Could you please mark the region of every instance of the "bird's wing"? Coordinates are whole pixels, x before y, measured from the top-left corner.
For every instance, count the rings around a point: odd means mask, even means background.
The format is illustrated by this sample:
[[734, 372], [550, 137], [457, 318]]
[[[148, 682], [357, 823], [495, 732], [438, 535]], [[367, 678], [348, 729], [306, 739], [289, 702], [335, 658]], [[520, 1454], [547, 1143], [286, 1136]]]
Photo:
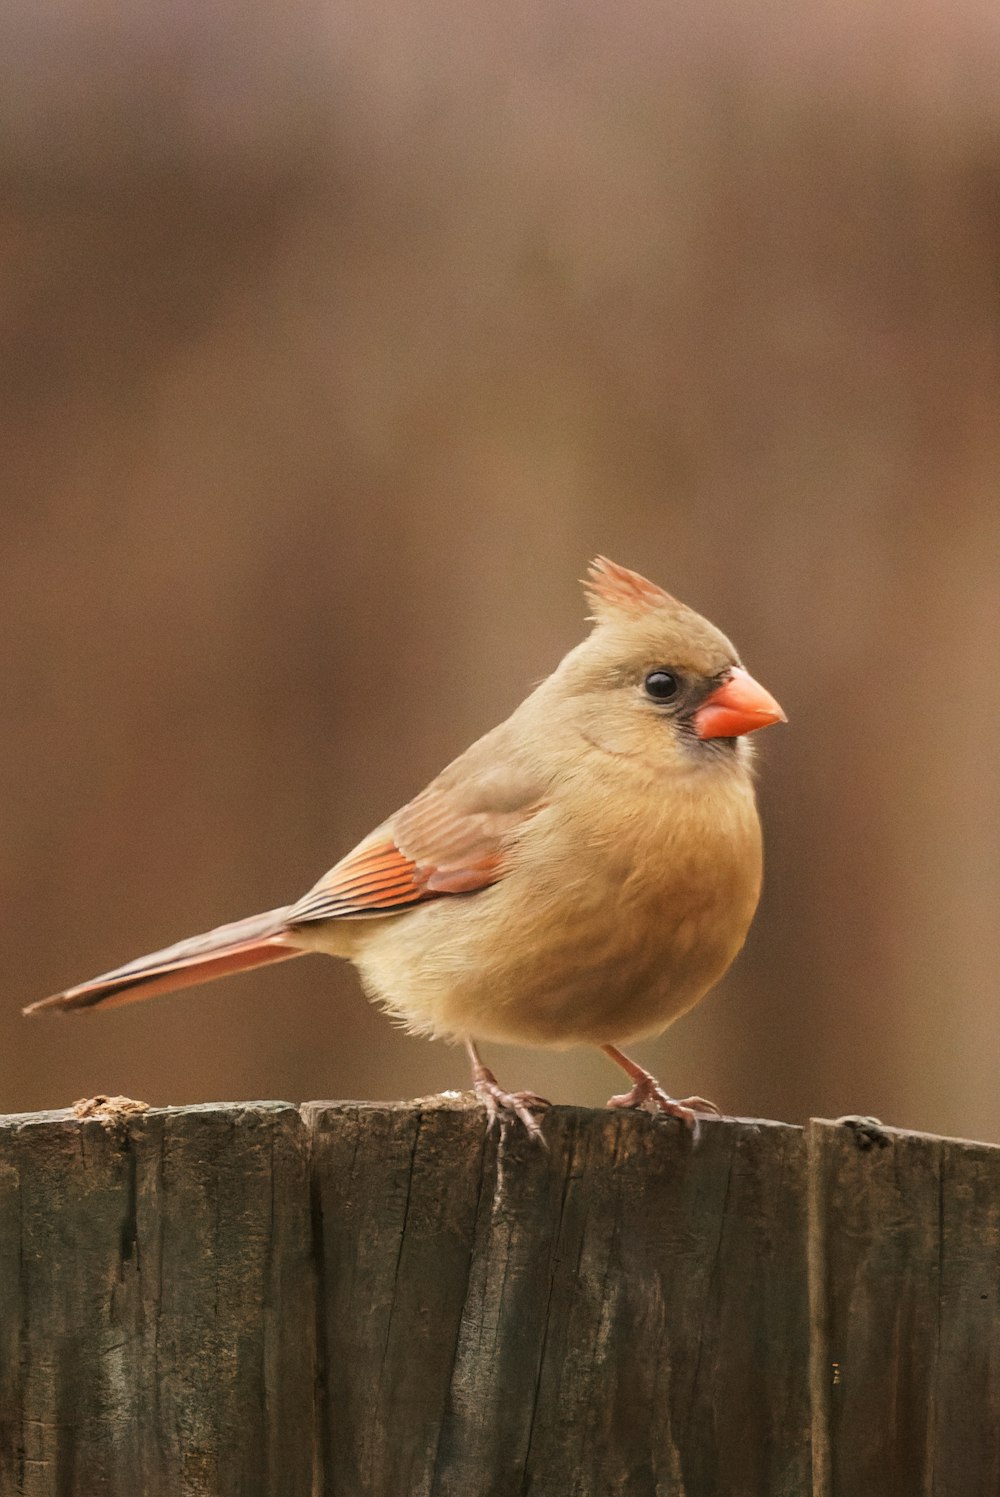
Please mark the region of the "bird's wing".
[[326, 873], [310, 891], [287, 911], [287, 927], [341, 918], [381, 917], [440, 896], [473, 893], [498, 881], [504, 875], [510, 848], [522, 824], [544, 804], [535, 780], [508, 770], [480, 769], [461, 760]]

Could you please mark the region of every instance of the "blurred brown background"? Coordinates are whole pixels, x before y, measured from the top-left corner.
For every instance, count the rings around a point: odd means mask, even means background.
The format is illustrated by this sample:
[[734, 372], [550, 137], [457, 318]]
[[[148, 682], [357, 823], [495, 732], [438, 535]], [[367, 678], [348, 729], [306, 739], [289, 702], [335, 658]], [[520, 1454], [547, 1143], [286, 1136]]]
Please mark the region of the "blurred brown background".
[[[401, 1035], [363, 1001], [351, 969], [318, 958], [91, 1019], [24, 1022], [19, 1004], [178, 936], [297, 896], [357, 838], [516, 702], [582, 633], [577, 578], [597, 549], [648, 573], [725, 626], [792, 720], [760, 741], [769, 863], [766, 896], [744, 957], [703, 1006], [642, 1055], [674, 1090], [712, 1095], [732, 1111], [790, 1118], [864, 1110], [903, 1125], [1000, 1139], [1000, 776], [998, 772], [1000, 464], [1000, 10], [967, 0], [733, 4], [710, 0], [492, 7], [469, 0], [335, 4], [101, 7], [49, 0], [0, 21], [3, 678], [0, 729], [3, 1040], [0, 1110], [52, 1107], [100, 1090], [171, 1102], [247, 1097], [392, 1097], [465, 1084], [462, 1055]], [[490, 1053], [504, 1079], [563, 1099], [602, 1102], [620, 1080], [599, 1056]]]

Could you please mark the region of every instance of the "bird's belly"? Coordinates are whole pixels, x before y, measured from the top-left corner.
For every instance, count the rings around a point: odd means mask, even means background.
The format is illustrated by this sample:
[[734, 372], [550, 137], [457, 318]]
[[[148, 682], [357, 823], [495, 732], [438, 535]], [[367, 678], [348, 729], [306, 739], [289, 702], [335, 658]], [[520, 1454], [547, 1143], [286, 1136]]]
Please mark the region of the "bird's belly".
[[720, 879], [717, 865], [703, 887], [691, 879], [674, 889], [630, 885], [626, 878], [609, 898], [607, 884], [585, 881], [549, 900], [508, 881], [473, 896], [438, 900], [397, 920], [369, 922], [352, 956], [371, 994], [415, 1030], [438, 1035], [469, 1036], [521, 1044], [623, 1043], [659, 1032], [699, 1000], [729, 966], [743, 942], [756, 903], [758, 879]]

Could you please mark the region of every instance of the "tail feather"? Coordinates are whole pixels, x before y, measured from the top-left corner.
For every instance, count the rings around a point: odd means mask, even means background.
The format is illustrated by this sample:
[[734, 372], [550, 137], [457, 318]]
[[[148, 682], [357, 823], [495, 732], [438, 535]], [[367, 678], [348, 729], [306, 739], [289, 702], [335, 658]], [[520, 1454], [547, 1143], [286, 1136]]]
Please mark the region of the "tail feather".
[[285, 926], [286, 907], [216, 928], [130, 962], [86, 982], [32, 1004], [22, 1011], [28, 1015], [44, 1011], [68, 1011], [96, 1007], [109, 1007], [146, 998], [303, 954], [302, 948], [295, 945]]

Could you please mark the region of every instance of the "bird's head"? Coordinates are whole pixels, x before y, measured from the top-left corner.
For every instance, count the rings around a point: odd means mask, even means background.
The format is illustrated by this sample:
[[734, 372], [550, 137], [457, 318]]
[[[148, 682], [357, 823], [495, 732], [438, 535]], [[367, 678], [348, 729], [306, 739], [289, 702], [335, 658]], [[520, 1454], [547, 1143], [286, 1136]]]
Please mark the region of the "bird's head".
[[705, 762], [738, 752], [747, 733], [787, 719], [775, 699], [745, 670], [731, 641], [713, 624], [635, 572], [599, 556], [591, 565], [584, 586], [595, 626], [588, 638], [567, 657], [556, 674], [577, 715], [580, 729], [598, 749], [655, 762], [683, 759], [687, 763]]

